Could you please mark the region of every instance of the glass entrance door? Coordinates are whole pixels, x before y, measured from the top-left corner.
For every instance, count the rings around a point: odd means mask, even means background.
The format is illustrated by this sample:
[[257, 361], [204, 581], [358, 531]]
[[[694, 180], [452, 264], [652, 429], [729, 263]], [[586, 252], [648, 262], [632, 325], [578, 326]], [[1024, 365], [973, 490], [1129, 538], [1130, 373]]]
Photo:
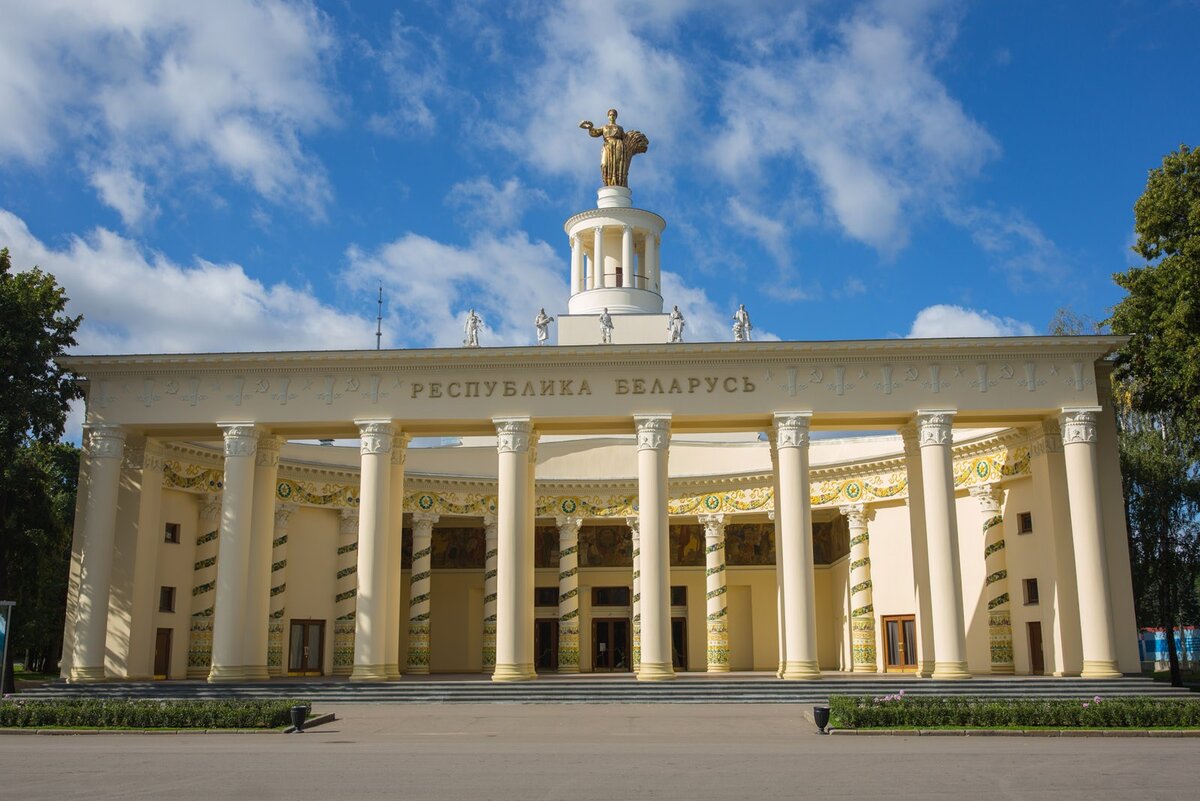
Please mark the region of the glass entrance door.
[[886, 659], [885, 668], [887, 672], [907, 672], [916, 670], [916, 649], [915, 616], [886, 616], [882, 618], [885, 631], [886, 645]]
[[594, 672], [630, 671], [629, 655], [630, 651], [630, 621], [625, 618], [615, 618], [613, 619], [594, 619], [592, 625], [592, 646], [593, 658], [592, 663]]
[[306, 676], [323, 676], [323, 650], [325, 622], [318, 620], [291, 620], [290, 625], [288, 674]]

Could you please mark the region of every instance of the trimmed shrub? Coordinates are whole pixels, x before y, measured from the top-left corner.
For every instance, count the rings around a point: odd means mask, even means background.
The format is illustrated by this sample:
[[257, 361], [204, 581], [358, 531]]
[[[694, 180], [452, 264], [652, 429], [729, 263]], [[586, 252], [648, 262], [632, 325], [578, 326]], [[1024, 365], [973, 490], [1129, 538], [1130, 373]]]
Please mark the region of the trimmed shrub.
[[962, 697], [908, 696], [902, 694], [883, 696], [834, 696], [830, 697], [831, 725], [840, 728], [924, 728], [947, 727], [979, 728], [1032, 727], [1070, 728], [1173, 728], [1200, 727], [1200, 699], [1171, 699], [1140, 697], [1121, 697], [1106, 699], [1100, 696], [1077, 700], [1019, 698], [1015, 699], [989, 699]]
[[290, 707], [297, 705], [311, 706], [308, 702], [289, 700], [153, 700], [85, 699], [35, 700], [6, 699], [0, 702], [0, 727], [31, 728], [47, 727], [88, 728], [192, 728], [207, 729], [230, 728], [275, 728], [290, 724]]

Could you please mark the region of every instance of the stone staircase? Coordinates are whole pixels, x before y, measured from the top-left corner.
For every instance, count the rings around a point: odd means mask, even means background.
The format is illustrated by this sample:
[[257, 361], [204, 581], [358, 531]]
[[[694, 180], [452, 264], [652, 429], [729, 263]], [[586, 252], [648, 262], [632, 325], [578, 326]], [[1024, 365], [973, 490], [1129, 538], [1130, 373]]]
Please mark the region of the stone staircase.
[[528, 683], [497, 684], [476, 675], [456, 677], [407, 677], [395, 682], [364, 684], [345, 681], [277, 680], [273, 682], [211, 685], [203, 681], [115, 682], [91, 685], [73, 685], [57, 682], [20, 692], [21, 699], [90, 698], [181, 699], [254, 699], [291, 698], [330, 703], [652, 703], [825, 703], [830, 695], [888, 695], [904, 690], [906, 694], [998, 698], [1054, 698], [1081, 699], [1144, 696], [1181, 699], [1195, 697], [1189, 691], [1141, 677], [1106, 680], [1042, 677], [978, 677], [965, 681], [940, 681], [897, 676], [862, 677], [830, 674], [818, 681], [784, 682], [769, 674], [718, 676], [685, 673], [672, 682], [638, 682], [631, 676], [546, 676]]

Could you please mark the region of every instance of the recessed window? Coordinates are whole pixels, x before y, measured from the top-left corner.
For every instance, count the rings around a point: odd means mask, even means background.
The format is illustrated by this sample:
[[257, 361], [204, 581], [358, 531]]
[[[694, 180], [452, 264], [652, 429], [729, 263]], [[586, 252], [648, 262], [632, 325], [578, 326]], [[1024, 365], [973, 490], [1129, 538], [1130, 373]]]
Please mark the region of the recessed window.
[[535, 606], [541, 607], [554, 606], [558, 605], [558, 587], [537, 587], [535, 590]]
[[1032, 513], [1027, 511], [1018, 513], [1018, 534], [1029, 534], [1033, 532], [1033, 528]]
[[1036, 578], [1023, 579], [1024, 597], [1024, 601], [1026, 605], [1035, 605], [1039, 604], [1039, 591], [1038, 582]]
[[674, 607], [683, 607], [687, 605], [687, 590], [686, 586], [672, 586], [670, 589], [670, 605]]
[[593, 606], [629, 606], [631, 594], [629, 587], [618, 587], [594, 587], [592, 591], [592, 602]]
[[165, 524], [164, 537], [164, 542], [169, 543], [179, 543], [181, 539], [181, 524], [169, 522]]
[[162, 586], [160, 589], [160, 599], [159, 612], [173, 613], [175, 611], [176, 587]]

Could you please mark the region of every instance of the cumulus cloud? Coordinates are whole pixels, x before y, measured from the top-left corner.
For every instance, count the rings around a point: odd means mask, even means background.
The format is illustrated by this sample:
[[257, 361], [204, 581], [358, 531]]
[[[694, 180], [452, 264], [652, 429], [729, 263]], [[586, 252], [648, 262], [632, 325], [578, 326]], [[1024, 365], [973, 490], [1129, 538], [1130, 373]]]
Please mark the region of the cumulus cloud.
[[510, 178], [498, 187], [485, 176], [455, 184], [448, 193], [446, 199], [447, 204], [459, 210], [467, 223], [497, 229], [507, 229], [517, 225], [527, 208], [534, 202], [545, 202], [549, 199], [543, 190], [526, 188], [518, 178]]
[[999, 317], [984, 310], [977, 310], [949, 304], [937, 304], [918, 311], [907, 337], [912, 338], [970, 337], [1028, 336], [1035, 334], [1034, 326], [1010, 317]]

